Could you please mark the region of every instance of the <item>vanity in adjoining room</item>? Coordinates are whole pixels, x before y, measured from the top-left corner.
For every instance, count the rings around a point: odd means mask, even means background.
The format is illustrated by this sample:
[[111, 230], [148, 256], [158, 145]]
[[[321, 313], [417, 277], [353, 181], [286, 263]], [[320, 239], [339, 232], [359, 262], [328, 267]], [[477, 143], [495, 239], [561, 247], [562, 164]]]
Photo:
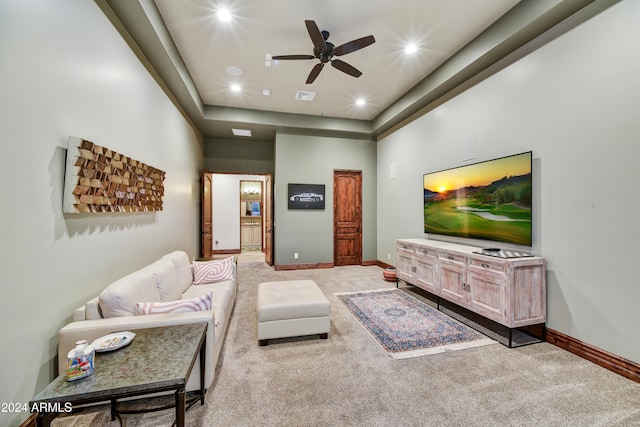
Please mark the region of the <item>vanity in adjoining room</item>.
[[240, 210], [241, 250], [261, 250], [262, 246], [262, 181], [240, 181]]

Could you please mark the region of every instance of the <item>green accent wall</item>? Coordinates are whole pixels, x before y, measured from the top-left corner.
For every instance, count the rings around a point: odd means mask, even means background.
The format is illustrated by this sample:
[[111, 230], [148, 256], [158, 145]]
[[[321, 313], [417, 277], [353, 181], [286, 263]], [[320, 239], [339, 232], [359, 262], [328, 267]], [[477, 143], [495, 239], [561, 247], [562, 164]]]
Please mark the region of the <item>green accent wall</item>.
[[204, 158], [204, 166], [207, 171], [218, 173], [270, 174], [274, 173], [274, 141], [240, 140], [225, 140], [209, 138], [205, 139]]
[[[277, 133], [275, 146], [274, 203], [274, 213], [275, 265], [333, 263], [333, 178], [334, 170], [362, 170], [362, 220], [363, 228], [362, 257], [363, 261], [376, 260], [376, 232], [377, 226], [376, 203], [376, 141], [322, 136], [309, 136]], [[289, 183], [318, 184], [325, 184], [325, 210], [288, 210], [287, 191]], [[294, 253], [298, 253], [298, 259], [294, 259]]]
[[[547, 264], [547, 327], [638, 363], [640, 359], [637, 332], [640, 291], [637, 278], [638, 241], [640, 237], [638, 222], [640, 175], [637, 159], [640, 155], [638, 112], [640, 108], [640, 57], [637, 46], [640, 35], [640, 1], [621, 1], [398, 130], [378, 141], [378, 259], [395, 265], [395, 239], [423, 237], [422, 174], [531, 150], [533, 154], [533, 253], [545, 257]], [[494, 242], [491, 246], [505, 246]]]

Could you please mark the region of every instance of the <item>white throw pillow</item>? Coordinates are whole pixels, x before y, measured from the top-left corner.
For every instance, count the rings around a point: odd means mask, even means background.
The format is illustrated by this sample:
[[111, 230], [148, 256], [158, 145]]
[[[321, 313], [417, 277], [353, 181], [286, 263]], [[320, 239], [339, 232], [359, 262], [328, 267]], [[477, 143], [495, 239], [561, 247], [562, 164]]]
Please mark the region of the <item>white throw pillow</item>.
[[183, 292], [191, 286], [193, 280], [193, 276], [190, 262], [186, 252], [182, 251], [175, 251], [165, 255], [161, 259], [169, 259], [174, 263], [178, 277], [179, 284], [178, 288], [182, 294]]
[[136, 304], [136, 310], [138, 315], [144, 315], [168, 313], [176, 313], [202, 311], [212, 310], [213, 291], [192, 299], [164, 302], [144, 302]]
[[153, 302], [161, 300], [154, 275], [152, 271], [146, 267], [142, 269], [125, 276], [112, 283], [99, 294], [99, 304], [103, 317], [108, 318], [135, 315], [137, 301], [149, 301]]
[[233, 256], [222, 260], [206, 261], [204, 262], [194, 261], [193, 265], [194, 271], [194, 284], [196, 285], [200, 284], [215, 283], [227, 280], [233, 280]]
[[154, 262], [148, 267], [153, 272], [156, 282], [161, 301], [174, 301], [179, 299], [182, 295], [184, 291], [180, 283], [176, 267], [173, 261], [169, 259], [164, 258]]

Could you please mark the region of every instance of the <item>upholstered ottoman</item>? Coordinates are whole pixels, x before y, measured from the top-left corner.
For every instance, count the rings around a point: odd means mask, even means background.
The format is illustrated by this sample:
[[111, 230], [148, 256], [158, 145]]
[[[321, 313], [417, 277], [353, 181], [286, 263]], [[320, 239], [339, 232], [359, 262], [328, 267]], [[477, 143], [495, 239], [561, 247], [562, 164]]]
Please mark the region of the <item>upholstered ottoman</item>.
[[259, 345], [263, 346], [268, 345], [270, 339], [319, 334], [321, 338], [327, 339], [330, 328], [330, 303], [313, 280], [294, 280], [292, 281], [264, 282], [259, 284], [257, 292], [258, 332]]

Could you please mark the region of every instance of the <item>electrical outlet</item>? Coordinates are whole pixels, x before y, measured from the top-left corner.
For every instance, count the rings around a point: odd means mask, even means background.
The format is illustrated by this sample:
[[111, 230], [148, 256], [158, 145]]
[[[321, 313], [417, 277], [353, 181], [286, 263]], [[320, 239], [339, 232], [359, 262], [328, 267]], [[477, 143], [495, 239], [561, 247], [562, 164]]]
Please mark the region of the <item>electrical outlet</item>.
[[294, 254], [294, 259], [298, 259], [299, 254], [297, 252], [295, 253]]
[[391, 255], [392, 254], [388, 253], [388, 260], [391, 260]]

